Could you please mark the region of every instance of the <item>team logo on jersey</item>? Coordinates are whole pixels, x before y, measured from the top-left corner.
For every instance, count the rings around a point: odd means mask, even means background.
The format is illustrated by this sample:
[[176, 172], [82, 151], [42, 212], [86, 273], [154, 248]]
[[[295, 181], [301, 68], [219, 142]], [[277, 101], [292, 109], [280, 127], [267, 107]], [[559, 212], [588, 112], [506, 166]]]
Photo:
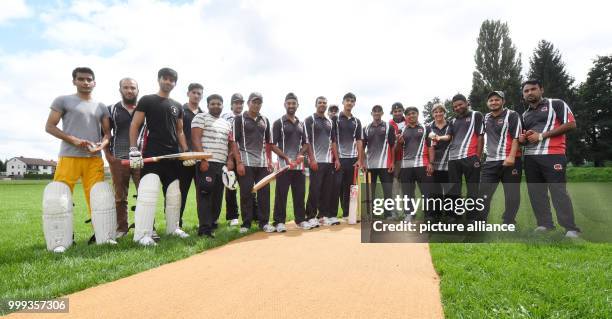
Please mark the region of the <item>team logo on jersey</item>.
[[206, 182], [212, 182], [212, 177], [208, 176], [206, 176], [205, 180], [206, 178]]
[[170, 108], [171, 112], [173, 116], [177, 116], [178, 114], [178, 110], [176, 106], [172, 105]]
[[541, 108], [541, 112], [547, 112], [548, 111], [548, 107], [546, 106], [545, 106]]
[[503, 124], [504, 120], [505, 119], [498, 119], [497, 122], [497, 124]]
[[471, 123], [471, 118], [466, 118], [466, 120], [465, 121], [469, 123], [470, 121]]
[[517, 169], [513, 169], [511, 172], [512, 175], [518, 175], [518, 170]]
[[562, 164], [554, 164], [553, 168], [557, 171], [561, 171], [563, 167], [562, 168]]
[[423, 129], [420, 128], [416, 131], [419, 133], [423, 133]]
[[479, 168], [480, 167], [480, 163], [481, 162], [477, 161], [474, 163], [474, 167], [477, 168]]

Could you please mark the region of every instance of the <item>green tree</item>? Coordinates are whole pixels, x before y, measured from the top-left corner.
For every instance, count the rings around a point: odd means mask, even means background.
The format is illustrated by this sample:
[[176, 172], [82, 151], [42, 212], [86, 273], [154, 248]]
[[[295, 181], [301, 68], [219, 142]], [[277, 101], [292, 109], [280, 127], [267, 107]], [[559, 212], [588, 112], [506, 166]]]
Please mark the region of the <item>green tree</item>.
[[6, 170], [6, 166], [5, 162], [0, 159], [0, 172], [5, 172]]
[[512, 42], [507, 24], [497, 20], [485, 20], [481, 26], [479, 35], [477, 41], [478, 44], [475, 55], [476, 70], [473, 73], [472, 89], [469, 98], [473, 109], [483, 112], [488, 112], [486, 105], [486, 95], [493, 90], [503, 90], [506, 96], [506, 105], [522, 113], [523, 107], [521, 102], [520, 85], [522, 81], [521, 72], [521, 56]]
[[574, 112], [578, 121], [579, 118], [579, 127], [583, 133], [583, 140], [587, 150], [585, 153], [587, 159], [593, 161], [595, 167], [599, 167], [604, 166], [606, 160], [612, 159], [612, 55], [600, 56], [594, 61], [594, 65], [588, 74], [586, 81], [580, 85], [579, 92], [579, 108]]
[[[434, 118], [433, 117], [432, 109], [434, 105], [438, 103], [442, 103], [441, 99], [438, 97], [434, 97], [434, 98], [426, 103], [423, 107], [423, 118], [425, 123], [428, 123], [433, 122]], [[446, 118], [449, 119], [453, 117], [454, 117], [454, 112], [452, 108], [452, 103], [450, 99], [445, 99], [443, 103], [447, 110], [447, 114]]]
[[552, 98], [556, 98], [561, 99], [568, 103], [575, 113], [578, 126], [578, 129], [567, 134], [567, 157], [574, 165], [579, 166], [585, 162], [586, 147], [584, 143], [584, 124], [578, 111], [581, 106], [578, 104], [576, 88], [574, 88], [574, 80], [568, 73], [559, 51], [555, 48], [553, 44], [545, 40], [541, 40], [534, 51], [530, 61], [530, 68], [528, 75], [528, 79], [537, 79], [541, 81], [545, 90], [545, 96]]

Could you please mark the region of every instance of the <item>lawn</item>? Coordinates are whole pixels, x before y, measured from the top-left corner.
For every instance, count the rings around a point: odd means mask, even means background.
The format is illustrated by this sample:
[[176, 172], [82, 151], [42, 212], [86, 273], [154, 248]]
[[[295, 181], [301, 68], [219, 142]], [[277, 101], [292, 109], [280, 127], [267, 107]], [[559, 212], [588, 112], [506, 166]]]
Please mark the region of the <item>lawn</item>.
[[[610, 184], [570, 183], [569, 187], [576, 210], [578, 224], [586, 229], [595, 229], [594, 235], [585, 232], [585, 240], [570, 243], [559, 239], [560, 231], [550, 235], [554, 240], [537, 239], [523, 243], [449, 244], [430, 244], [434, 265], [441, 279], [442, 300], [446, 318], [612, 318], [612, 257], [612, 245], [592, 242], [606, 240], [610, 224], [610, 205]], [[0, 223], [2, 230], [0, 241], [0, 299], [45, 299], [63, 295], [134, 274], [226, 243], [243, 236], [225, 226], [224, 207], [215, 240], [195, 237], [197, 221], [193, 188], [184, 218], [186, 229], [192, 236], [186, 240], [163, 236], [158, 246], [153, 248], [142, 248], [132, 242], [131, 237], [122, 239], [117, 247], [86, 245], [93, 229], [83, 221], [88, 218], [81, 185], [77, 185], [75, 192], [75, 239], [78, 243], [61, 256], [46, 251], [42, 233], [41, 210], [42, 192], [47, 181], [23, 181], [19, 182], [0, 182]], [[528, 229], [536, 226], [525, 194], [519, 215], [519, 226]], [[501, 186], [496, 195], [491, 215], [494, 222], [500, 218]], [[590, 181], [598, 174], [569, 170], [568, 177]], [[156, 220], [161, 235], [165, 227], [160, 203]], [[288, 203], [288, 217], [292, 218], [291, 203]]]

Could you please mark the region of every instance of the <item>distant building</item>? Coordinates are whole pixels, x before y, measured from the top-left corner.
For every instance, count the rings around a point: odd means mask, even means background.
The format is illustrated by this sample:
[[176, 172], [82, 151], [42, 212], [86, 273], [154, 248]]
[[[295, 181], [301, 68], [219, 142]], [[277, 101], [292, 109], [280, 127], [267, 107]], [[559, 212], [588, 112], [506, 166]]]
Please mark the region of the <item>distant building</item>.
[[51, 160], [47, 160], [32, 158], [26, 158], [21, 156], [12, 158], [6, 162], [6, 176], [23, 176], [27, 173], [32, 174], [54, 174], [57, 162]]

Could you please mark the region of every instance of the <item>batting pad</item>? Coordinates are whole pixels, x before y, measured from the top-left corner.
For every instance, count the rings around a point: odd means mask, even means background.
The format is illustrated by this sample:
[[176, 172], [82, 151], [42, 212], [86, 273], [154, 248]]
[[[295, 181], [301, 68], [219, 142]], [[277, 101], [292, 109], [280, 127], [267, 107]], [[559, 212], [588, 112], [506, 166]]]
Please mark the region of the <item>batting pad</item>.
[[165, 205], [166, 227], [166, 234], [170, 234], [174, 232], [179, 226], [180, 213], [181, 203], [181, 195], [179, 183], [178, 179], [172, 182], [168, 187], [165, 197]]
[[90, 194], [90, 199], [92, 214], [92, 221], [97, 245], [98, 244], [104, 244], [111, 240], [115, 240], [116, 237], [117, 221], [114, 196], [113, 190], [109, 184], [105, 182], [97, 182], [92, 188]]
[[158, 175], [150, 173], [144, 176], [140, 181], [138, 191], [135, 215], [135, 224], [134, 241], [138, 242], [141, 239], [146, 236], [150, 237], [152, 236], [155, 213], [160, 186], [161, 184]]
[[61, 246], [67, 249], [73, 244], [73, 206], [72, 195], [69, 187], [65, 184], [61, 182], [51, 182], [45, 187], [43, 195], [43, 231], [48, 251], [52, 251], [57, 247]]

